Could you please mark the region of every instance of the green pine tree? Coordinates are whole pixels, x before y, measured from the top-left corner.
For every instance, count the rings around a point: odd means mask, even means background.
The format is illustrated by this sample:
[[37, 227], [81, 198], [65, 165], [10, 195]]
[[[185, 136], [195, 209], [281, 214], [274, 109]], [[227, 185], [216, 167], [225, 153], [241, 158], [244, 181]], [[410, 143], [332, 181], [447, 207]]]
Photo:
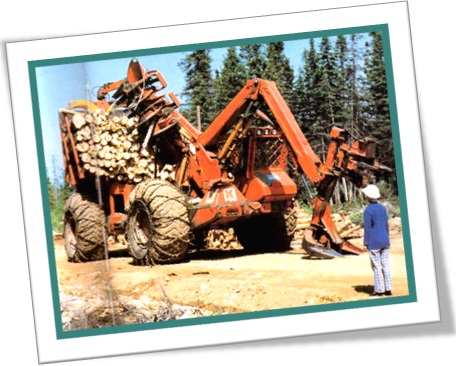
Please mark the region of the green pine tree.
[[358, 44], [362, 36], [359, 34], [351, 34], [349, 37], [347, 71], [346, 76], [347, 84], [349, 115], [349, 123], [347, 127], [355, 138], [359, 138], [363, 136], [365, 131], [364, 125], [365, 123], [362, 112], [362, 99], [361, 97], [364, 74], [361, 73], [362, 69], [362, 65], [360, 65], [361, 55], [362, 50], [359, 50]]
[[56, 192], [54, 184], [52, 183], [50, 178], [47, 172], [46, 171], [46, 176], [47, 190], [49, 205], [51, 213], [52, 211], [56, 205]]
[[366, 93], [365, 97], [367, 104], [365, 109], [368, 120], [366, 126], [368, 130], [368, 134], [377, 140], [377, 158], [384, 164], [394, 169], [395, 162], [392, 141], [392, 136], [388, 94], [382, 35], [380, 32], [373, 32], [369, 34], [371, 38], [371, 43], [366, 53], [365, 63], [366, 85]]
[[304, 50], [303, 55], [303, 64], [299, 70], [295, 86], [294, 113], [302, 130], [312, 147], [315, 147], [315, 135], [314, 135], [318, 112], [319, 107], [318, 102], [317, 87], [320, 81], [321, 77], [319, 69], [317, 53], [314, 39], [309, 39], [309, 48]]
[[322, 37], [320, 44], [320, 50], [319, 59], [318, 59], [322, 77], [321, 82], [318, 86], [320, 93], [320, 115], [319, 115], [321, 122], [325, 124], [329, 128], [336, 123], [335, 120], [337, 111], [336, 100], [336, 87], [337, 72], [335, 64], [335, 59], [330, 41], [328, 37]]
[[63, 228], [64, 206], [66, 201], [75, 190], [66, 182], [62, 184], [57, 183], [56, 178], [53, 184], [49, 177], [46, 173], [46, 179], [48, 195], [49, 211], [51, 222], [53, 232], [62, 232]]
[[267, 62], [263, 77], [264, 78], [275, 82], [279, 91], [291, 109], [293, 104], [293, 95], [294, 73], [289, 61], [284, 52], [285, 46], [283, 42], [272, 42], [267, 45]]
[[184, 59], [179, 64], [185, 74], [186, 83], [183, 91], [183, 95], [186, 99], [183, 107], [181, 111], [188, 120], [197, 126], [197, 109], [200, 108], [201, 124], [203, 130], [211, 123], [214, 117], [214, 110], [213, 106], [214, 96], [214, 82], [211, 73], [211, 59], [209, 50], [197, 50], [186, 55]]
[[247, 76], [248, 79], [255, 78], [263, 78], [264, 73], [266, 68], [266, 58], [264, 52], [264, 44], [256, 44], [252, 45], [245, 45], [240, 47], [240, 56], [246, 68]]
[[345, 36], [339, 35], [336, 40], [334, 49], [335, 63], [335, 70], [336, 68], [334, 87], [335, 85], [334, 95], [335, 93], [335, 116], [336, 124], [341, 127], [346, 129], [350, 128], [350, 107], [349, 98], [350, 94], [349, 81], [349, 63], [348, 44]]
[[215, 84], [215, 113], [217, 116], [238, 93], [246, 83], [247, 77], [246, 69], [239, 56], [238, 55], [235, 47], [231, 47], [227, 49], [227, 53], [225, 57], [221, 71], [216, 73]]
[[332, 86], [332, 80], [334, 76], [334, 58], [329, 54], [330, 48], [329, 40], [321, 39], [318, 49], [312, 39], [310, 52], [307, 53], [308, 57], [305, 68], [308, 75], [306, 78], [306, 92], [310, 101], [309, 121], [311, 124], [309, 141], [315, 152], [321, 159], [325, 158], [328, 141], [328, 137], [331, 126], [334, 124], [334, 102], [335, 98]]

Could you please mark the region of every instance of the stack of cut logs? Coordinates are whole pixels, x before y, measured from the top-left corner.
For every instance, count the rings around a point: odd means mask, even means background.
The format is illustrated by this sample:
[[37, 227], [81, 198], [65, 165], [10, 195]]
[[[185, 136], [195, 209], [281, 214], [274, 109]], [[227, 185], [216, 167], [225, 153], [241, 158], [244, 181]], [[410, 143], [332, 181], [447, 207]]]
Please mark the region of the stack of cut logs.
[[207, 236], [205, 240], [207, 250], [208, 249], [229, 250], [242, 249], [242, 245], [239, 242], [236, 236], [233, 228], [228, 228], [227, 230], [219, 229], [209, 231]]
[[350, 218], [352, 213], [344, 211], [340, 211], [340, 212], [332, 215], [334, 221], [339, 232], [340, 237], [344, 239], [348, 239], [352, 238], [361, 237], [362, 233], [360, 230], [363, 226], [355, 223]]
[[[139, 136], [137, 129], [133, 128], [137, 122], [137, 117], [130, 118], [123, 116], [115, 116], [110, 118], [103, 112], [98, 111], [94, 113], [86, 113], [72, 112], [72, 132], [76, 143], [76, 147], [85, 170], [120, 182], [134, 184], [154, 176], [155, 167], [154, 158], [142, 144], [145, 136]], [[168, 179], [172, 173], [170, 167], [165, 167], [164, 171], [156, 173], [166, 175]]]
[[[242, 249], [242, 246], [238, 240], [233, 229], [230, 228], [226, 230], [210, 230], [205, 241], [207, 249], [231, 250], [236, 249]], [[331, 215], [341, 237], [345, 239], [360, 237], [362, 234], [361, 230], [362, 226], [355, 223], [350, 219], [350, 213], [343, 211]], [[304, 234], [304, 230], [308, 228], [311, 221], [312, 215], [304, 212], [305, 211], [299, 209], [295, 235], [291, 244], [292, 246], [301, 248], [301, 246]]]
[[[205, 247], [208, 249], [229, 250], [238, 249], [242, 249], [242, 246], [238, 240], [233, 229], [230, 228], [226, 230], [219, 229], [215, 230], [210, 230], [205, 240]], [[350, 213], [343, 211], [331, 215], [341, 237], [345, 239], [360, 237], [362, 234], [361, 230], [362, 226], [355, 223], [350, 219]], [[299, 209], [295, 235], [291, 245], [295, 247], [301, 248], [301, 246], [304, 234], [304, 230], [308, 228], [311, 221], [312, 215], [304, 212], [305, 211]]]

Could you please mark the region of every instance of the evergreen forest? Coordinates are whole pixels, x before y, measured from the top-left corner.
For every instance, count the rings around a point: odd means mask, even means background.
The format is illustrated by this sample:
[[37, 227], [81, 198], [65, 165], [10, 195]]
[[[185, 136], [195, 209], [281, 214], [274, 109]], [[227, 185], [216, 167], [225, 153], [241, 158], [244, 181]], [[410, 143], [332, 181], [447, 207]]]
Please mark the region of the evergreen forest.
[[[332, 126], [340, 127], [348, 131], [353, 140], [368, 137], [376, 139], [376, 155], [379, 162], [393, 169], [393, 173], [380, 177], [380, 183], [395, 195], [397, 194], [391, 120], [385, 63], [384, 47], [381, 32], [362, 33], [310, 39], [308, 48], [302, 50], [302, 61], [298, 69], [293, 69], [285, 51], [285, 43], [280, 41], [262, 44], [254, 44], [235, 47], [228, 47], [221, 67], [214, 69], [210, 50], [196, 50], [185, 55], [179, 65], [185, 75], [186, 84], [183, 93], [183, 105], [180, 110], [188, 119], [203, 131], [236, 95], [250, 78], [268, 79], [274, 81], [295, 117], [300, 127], [316, 154], [324, 161], [329, 141], [329, 133]], [[359, 198], [359, 191], [348, 182], [342, 180], [336, 192], [335, 202], [348, 201]]]
[[[379, 162], [393, 169], [393, 173], [381, 177], [380, 184], [383, 195], [397, 202], [397, 189], [390, 109], [382, 34], [378, 32], [354, 34], [309, 39], [308, 47], [302, 50], [301, 63], [298, 68], [293, 68], [285, 52], [285, 43], [281, 41], [261, 44], [251, 44], [235, 47], [228, 47], [220, 67], [215, 70], [210, 50], [203, 49], [185, 53], [178, 65], [185, 75], [185, 86], [182, 94], [180, 110], [188, 120], [203, 131], [236, 95], [250, 78], [260, 78], [274, 81], [295, 117], [300, 127], [316, 154], [324, 161], [329, 140], [329, 133], [332, 126], [337, 126], [347, 130], [353, 139], [372, 137], [377, 141], [376, 155]], [[73, 191], [68, 185], [50, 181], [48, 176], [47, 181], [53, 227], [57, 231], [61, 230], [61, 220], [64, 202]], [[332, 203], [339, 204], [360, 200], [359, 190], [343, 179], [338, 183]], [[304, 204], [309, 203], [311, 195], [302, 193], [298, 197]], [[301, 186], [300, 192], [309, 192]]]

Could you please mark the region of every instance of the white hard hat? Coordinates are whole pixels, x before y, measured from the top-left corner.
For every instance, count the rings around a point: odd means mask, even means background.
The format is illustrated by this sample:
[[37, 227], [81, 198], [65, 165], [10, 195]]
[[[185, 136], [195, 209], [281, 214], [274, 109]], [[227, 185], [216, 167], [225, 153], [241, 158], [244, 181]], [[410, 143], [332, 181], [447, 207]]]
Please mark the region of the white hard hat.
[[380, 193], [378, 187], [375, 185], [372, 184], [368, 185], [364, 188], [363, 187], [362, 191], [368, 198], [374, 199], [378, 199], [380, 197]]

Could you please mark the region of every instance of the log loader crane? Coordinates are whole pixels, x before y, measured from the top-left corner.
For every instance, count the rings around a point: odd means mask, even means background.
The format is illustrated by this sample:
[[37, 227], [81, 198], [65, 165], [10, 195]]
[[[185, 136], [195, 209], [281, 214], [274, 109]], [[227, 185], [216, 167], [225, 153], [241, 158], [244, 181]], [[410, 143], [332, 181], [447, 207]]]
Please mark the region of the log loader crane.
[[[330, 132], [330, 144], [324, 162], [315, 154], [274, 82], [261, 79], [250, 79], [236, 96], [202, 133], [177, 110], [180, 104], [174, 93], [159, 94], [166, 86], [166, 82], [158, 70], [148, 71], [134, 58], [129, 65], [126, 79], [105, 84], [98, 90], [97, 101], [76, 101], [60, 111], [60, 123], [66, 175], [67, 181], [75, 187], [76, 193], [69, 198], [65, 209], [64, 232], [66, 250], [70, 261], [82, 261], [99, 259], [106, 255], [103, 243], [107, 233], [125, 233], [131, 255], [136, 263], [147, 265], [176, 262], [184, 259], [190, 245], [200, 246], [207, 231], [213, 228], [233, 227], [242, 246], [248, 251], [272, 251], [289, 249], [295, 230], [297, 217], [295, 201], [298, 189], [294, 178], [300, 175], [312, 184], [316, 193], [312, 199], [313, 215], [301, 246], [310, 254], [331, 258], [349, 253], [360, 254], [361, 249], [340, 237], [332, 217], [329, 203], [339, 177], [348, 177], [358, 188], [368, 184], [373, 177], [372, 172], [389, 169], [377, 162], [374, 155], [375, 141], [369, 138], [348, 143], [349, 134], [341, 128], [333, 127]], [[90, 113], [96, 113], [107, 124], [118, 116], [125, 116], [130, 121], [124, 132], [140, 144], [139, 155], [153, 156], [153, 166], [147, 166], [148, 174], [136, 179], [118, 176], [121, 166], [111, 170], [111, 174], [100, 174], [98, 169], [87, 170], [80, 158], [73, 132], [75, 128], [72, 122], [82, 112], [86, 116], [85, 120], [93, 124]], [[139, 162], [130, 158], [122, 168]], [[159, 174], [167, 167], [167, 180]]]

